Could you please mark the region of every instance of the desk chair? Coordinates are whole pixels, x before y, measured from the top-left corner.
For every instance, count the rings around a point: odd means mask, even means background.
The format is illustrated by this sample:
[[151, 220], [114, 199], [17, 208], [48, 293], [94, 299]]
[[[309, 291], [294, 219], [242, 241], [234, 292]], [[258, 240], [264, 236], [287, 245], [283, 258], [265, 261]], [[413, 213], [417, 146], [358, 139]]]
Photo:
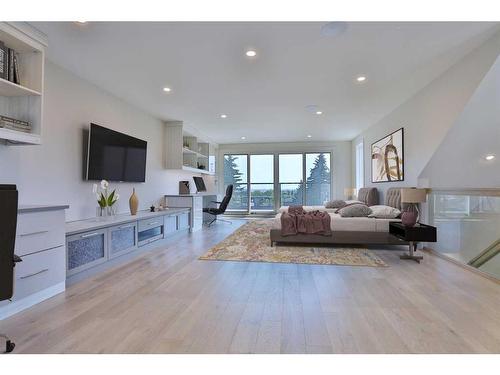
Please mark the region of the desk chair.
[[[213, 201], [211, 202], [214, 203], [219, 204], [219, 208], [205, 208], [204, 207], [203, 212], [214, 216], [213, 220], [208, 223], [207, 226], [211, 226], [213, 223], [217, 221], [217, 217], [220, 215], [224, 214], [231, 199], [233, 192], [233, 185], [228, 185], [226, 189], [226, 192], [224, 197], [222, 201], [221, 202]], [[228, 222], [226, 223], [231, 223], [230, 221], [226, 220], [219, 219], [219, 221]]]
[[[13, 295], [14, 283], [14, 269], [15, 263], [22, 260], [14, 254], [16, 234], [18, 201], [18, 193], [15, 185], [0, 185], [0, 275], [0, 301], [11, 299]], [[5, 353], [11, 353], [16, 345], [4, 334], [0, 334], [0, 338], [6, 340], [6, 348]]]

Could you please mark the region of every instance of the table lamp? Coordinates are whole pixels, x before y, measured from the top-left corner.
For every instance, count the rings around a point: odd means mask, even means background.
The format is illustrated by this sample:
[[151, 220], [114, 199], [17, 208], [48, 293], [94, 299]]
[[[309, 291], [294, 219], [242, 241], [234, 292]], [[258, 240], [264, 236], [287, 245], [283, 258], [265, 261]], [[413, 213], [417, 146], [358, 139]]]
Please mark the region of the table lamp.
[[344, 195], [346, 200], [352, 200], [356, 199], [357, 193], [357, 192], [356, 188], [345, 188], [344, 191]]
[[418, 222], [419, 218], [419, 213], [418, 204], [421, 203], [426, 202], [427, 193], [426, 189], [412, 188], [402, 188], [401, 191], [401, 203], [407, 203], [408, 205], [404, 211], [401, 218], [404, 226], [412, 227]]

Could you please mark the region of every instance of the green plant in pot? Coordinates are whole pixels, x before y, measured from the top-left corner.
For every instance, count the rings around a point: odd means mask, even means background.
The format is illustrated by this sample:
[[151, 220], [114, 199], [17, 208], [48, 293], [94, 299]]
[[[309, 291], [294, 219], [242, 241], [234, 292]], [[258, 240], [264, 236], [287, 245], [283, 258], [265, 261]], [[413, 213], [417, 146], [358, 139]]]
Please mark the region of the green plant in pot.
[[118, 194], [115, 189], [110, 192], [109, 189], [109, 182], [105, 180], [102, 180], [99, 187], [96, 183], [93, 186], [93, 193], [96, 194], [98, 206], [97, 212], [97, 216], [110, 216], [115, 214], [115, 204], [120, 198]]

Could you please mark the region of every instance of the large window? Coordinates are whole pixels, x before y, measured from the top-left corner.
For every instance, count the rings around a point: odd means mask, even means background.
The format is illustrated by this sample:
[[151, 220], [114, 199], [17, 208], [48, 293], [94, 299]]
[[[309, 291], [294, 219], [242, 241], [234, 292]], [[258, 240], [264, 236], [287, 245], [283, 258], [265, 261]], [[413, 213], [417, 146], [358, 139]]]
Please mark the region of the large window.
[[224, 186], [234, 184], [234, 193], [227, 210], [237, 211], [254, 212], [271, 211], [276, 210], [279, 206], [300, 205], [321, 205], [326, 201], [330, 200], [331, 192], [331, 154], [327, 152], [312, 152], [308, 153], [262, 154], [247, 155], [243, 154], [224, 154]]
[[275, 209], [274, 200], [274, 155], [270, 154], [271, 155], [250, 155], [250, 194], [251, 196], [250, 211], [272, 211]]
[[233, 195], [228, 207], [229, 210], [246, 211], [248, 210], [248, 165], [248, 155], [224, 155], [224, 188], [231, 184], [233, 185]]
[[303, 205], [303, 154], [279, 154], [279, 173], [280, 199], [281, 205]]
[[330, 153], [305, 153], [306, 169], [306, 193], [305, 200], [307, 205], [323, 205], [324, 202], [330, 200], [331, 183], [330, 164]]
[[282, 206], [297, 205], [321, 205], [330, 199], [331, 186], [330, 157], [331, 153], [307, 153], [303, 154], [279, 154], [279, 169], [280, 201]]

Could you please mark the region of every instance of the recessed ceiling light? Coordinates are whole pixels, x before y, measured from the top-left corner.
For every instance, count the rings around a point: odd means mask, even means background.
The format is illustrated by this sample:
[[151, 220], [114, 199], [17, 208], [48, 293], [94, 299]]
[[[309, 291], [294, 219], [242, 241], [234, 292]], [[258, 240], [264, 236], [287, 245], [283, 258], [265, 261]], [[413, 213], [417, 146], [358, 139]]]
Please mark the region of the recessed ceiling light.
[[338, 21], [334, 22], [329, 22], [325, 24], [321, 27], [321, 34], [324, 36], [328, 36], [332, 37], [337, 36], [345, 32], [347, 28], [347, 23], [345, 22], [341, 22]]
[[225, 114], [221, 114], [220, 117], [223, 118], [227, 118], [227, 115]]
[[311, 138], [313, 136], [311, 135], [307, 135], [307, 138]]
[[324, 113], [321, 111], [316, 111], [317, 116], [318, 115], [322, 115]]
[[494, 159], [495, 159], [495, 155], [488, 155], [484, 158], [489, 161], [490, 161]]
[[356, 81], [361, 83], [362, 82], [366, 81], [367, 78], [365, 77], [367, 76], [361, 75], [357, 77], [356, 80]]
[[245, 54], [246, 54], [247, 57], [255, 57], [257, 54], [258, 53], [254, 50], [247, 50]]
[[171, 92], [171, 88], [167, 87], [164, 87], [163, 90], [165, 92]]
[[241, 139], [244, 140], [247, 138], [244, 136], [242, 136]]

